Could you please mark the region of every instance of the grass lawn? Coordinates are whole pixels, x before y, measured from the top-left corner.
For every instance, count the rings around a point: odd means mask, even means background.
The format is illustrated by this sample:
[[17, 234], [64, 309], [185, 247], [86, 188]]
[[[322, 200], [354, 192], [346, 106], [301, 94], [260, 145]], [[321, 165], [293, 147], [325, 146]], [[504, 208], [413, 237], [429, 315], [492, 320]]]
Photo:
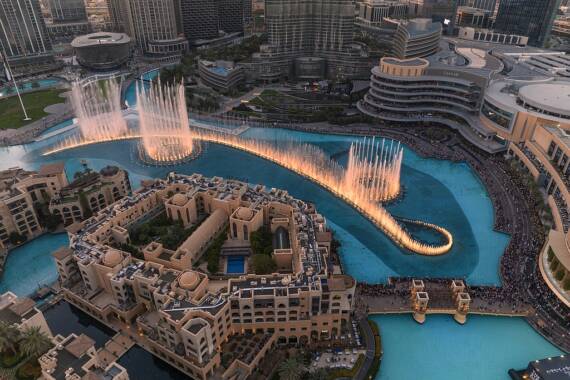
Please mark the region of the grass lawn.
[[14, 129], [19, 128], [25, 125], [38, 120], [47, 115], [44, 108], [50, 105], [65, 102], [64, 98], [58, 96], [66, 90], [54, 89], [50, 89], [26, 94], [22, 95], [23, 101], [29, 116], [32, 120], [24, 122], [24, 118], [19, 101], [17, 96], [14, 96], [0, 100], [0, 129]]

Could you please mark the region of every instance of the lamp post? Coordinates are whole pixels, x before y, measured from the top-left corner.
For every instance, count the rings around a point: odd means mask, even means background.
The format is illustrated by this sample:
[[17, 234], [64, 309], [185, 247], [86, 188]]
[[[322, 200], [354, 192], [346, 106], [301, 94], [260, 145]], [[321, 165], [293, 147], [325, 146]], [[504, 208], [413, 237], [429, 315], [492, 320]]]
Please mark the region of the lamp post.
[[18, 87], [14, 76], [12, 73], [8, 60], [5, 56], [3, 51], [0, 51], [0, 59], [4, 64], [4, 66], [6, 74], [8, 81], [12, 81], [14, 85], [20, 104], [25, 117], [24, 120], [26, 121], [30, 121], [31, 119], [28, 115], [26, 110]]

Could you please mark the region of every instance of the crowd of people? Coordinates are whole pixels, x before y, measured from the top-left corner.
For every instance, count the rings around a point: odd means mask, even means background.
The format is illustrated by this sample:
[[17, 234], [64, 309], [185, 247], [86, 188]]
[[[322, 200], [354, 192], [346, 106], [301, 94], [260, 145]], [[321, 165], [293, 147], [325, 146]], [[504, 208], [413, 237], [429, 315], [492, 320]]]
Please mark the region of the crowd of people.
[[[441, 141], [426, 138], [417, 128], [382, 129], [375, 131], [382, 136], [395, 138], [407, 145], [423, 156], [467, 163], [476, 171], [487, 189], [495, 210], [495, 229], [511, 235], [510, 242], [501, 259], [500, 268], [502, 283], [501, 287], [483, 286], [474, 286], [467, 288], [475, 306], [479, 311], [523, 313], [528, 315], [527, 319], [539, 332], [564, 349], [570, 350], [570, 309], [559, 300], [546, 285], [539, 271], [538, 259], [546, 237], [546, 231], [540, 211], [536, 206], [539, 202], [521, 174], [516, 171], [502, 156], [489, 155], [476, 150], [451, 131], [443, 130]], [[411, 278], [399, 278], [393, 283], [374, 285], [363, 284], [358, 288], [360, 295], [372, 297], [382, 297], [395, 296], [409, 300]], [[408, 283], [407, 290], [397, 285], [402, 281]], [[449, 279], [429, 280], [430, 281], [450, 281]], [[358, 132], [365, 133], [358, 128]]]

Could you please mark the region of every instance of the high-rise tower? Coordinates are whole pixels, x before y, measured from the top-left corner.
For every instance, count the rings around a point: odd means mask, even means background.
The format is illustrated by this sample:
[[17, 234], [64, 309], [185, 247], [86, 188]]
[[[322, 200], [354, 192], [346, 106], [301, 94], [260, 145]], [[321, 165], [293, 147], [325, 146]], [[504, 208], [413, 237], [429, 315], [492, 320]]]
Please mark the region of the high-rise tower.
[[0, 0], [0, 48], [4, 53], [9, 61], [16, 63], [27, 63], [39, 58], [51, 57], [52, 46], [48, 36], [46, 26], [43, 18], [38, 0]]
[[145, 54], [155, 56], [172, 56], [179, 55], [188, 48], [188, 44], [186, 38], [182, 37], [179, 28], [177, 13], [178, 8], [175, 0], [124, 0], [125, 12], [128, 19], [128, 25], [127, 32], [134, 38], [137, 45]]
[[84, 0], [49, 0], [50, 10], [53, 22], [67, 22], [72, 21], [87, 20], [87, 15]]
[[560, 0], [501, 0], [499, 6], [495, 24], [495, 29], [501, 32], [521, 35], [529, 37], [529, 44], [539, 46], [543, 46], [547, 41], [550, 34], [555, 17], [560, 4]]
[[352, 0], [266, 0], [265, 5], [266, 24], [269, 37], [268, 45], [262, 46], [261, 52], [253, 57], [256, 63], [260, 78], [264, 80], [273, 80], [283, 76], [294, 76], [300, 79], [316, 79], [324, 76], [341, 78], [352, 76], [359, 72], [368, 72], [368, 66], [365, 55], [353, 44], [353, 33], [355, 14]]

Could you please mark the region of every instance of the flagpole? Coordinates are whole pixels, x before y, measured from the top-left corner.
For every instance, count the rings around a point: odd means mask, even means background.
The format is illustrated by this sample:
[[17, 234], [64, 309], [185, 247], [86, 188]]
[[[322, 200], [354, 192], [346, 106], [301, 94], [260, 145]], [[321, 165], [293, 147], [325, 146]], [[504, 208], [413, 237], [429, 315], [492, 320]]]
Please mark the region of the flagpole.
[[20, 104], [25, 117], [24, 120], [27, 121], [31, 120], [31, 119], [28, 115], [23, 102], [18, 86], [16, 82], [15, 77], [12, 73], [7, 57], [5, 56], [3, 51], [0, 51], [0, 58], [3, 60], [5, 69], [7, 74], [9, 78], [7, 79], [11, 79], [14, 85]]

